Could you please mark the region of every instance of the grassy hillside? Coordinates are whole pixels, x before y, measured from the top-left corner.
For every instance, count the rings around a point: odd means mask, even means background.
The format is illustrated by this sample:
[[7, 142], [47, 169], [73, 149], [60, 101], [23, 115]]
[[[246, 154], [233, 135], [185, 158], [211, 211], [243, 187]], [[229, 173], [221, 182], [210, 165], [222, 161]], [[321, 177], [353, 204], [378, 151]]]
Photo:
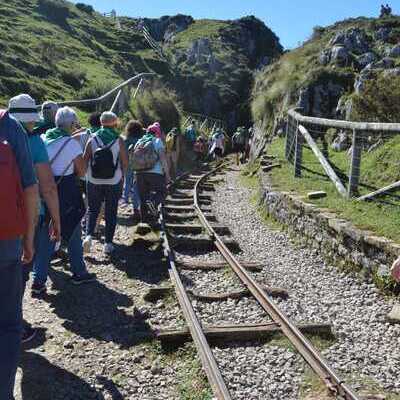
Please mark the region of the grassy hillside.
[[[228, 113], [233, 124], [237, 119], [250, 119], [248, 107], [253, 70], [264, 56], [268, 56], [270, 60], [281, 52], [278, 38], [261, 22], [251, 17], [235, 21], [194, 20], [187, 16], [163, 17], [158, 20], [147, 19], [143, 20], [151, 32], [157, 33], [157, 40], [166, 53], [169, 63], [162, 62], [135, 27], [139, 21], [128, 17], [119, 18], [122, 29], [118, 29], [115, 20], [97, 13], [89, 6], [75, 5], [64, 0], [10, 0], [0, 4], [0, 48], [2, 55], [0, 62], [0, 104], [5, 105], [10, 97], [22, 92], [28, 92], [38, 101], [93, 97], [103, 93], [122, 80], [141, 72], [155, 72], [160, 76], [163, 84], [175, 91], [184, 109], [228, 119]], [[195, 58], [189, 61], [187, 56], [200, 39], [206, 44], [206, 54], [198, 54], [194, 49]], [[170, 41], [164, 41], [164, 31], [174, 29], [175, 23], [185, 22]], [[252, 52], [248, 51], [248, 41], [254, 41]]]
[[75, 97], [80, 92], [84, 95], [86, 91], [90, 91], [99, 86], [110, 86], [123, 78], [145, 70], [145, 57], [136, 53], [147, 48], [140, 35], [132, 33], [122, 33], [117, 30], [113, 21], [98, 14], [83, 12], [71, 4], [62, 2], [29, 0], [10, 0], [0, 5], [0, 47], [2, 54], [0, 62], [0, 101], [4, 104], [8, 97], [20, 92], [29, 92], [40, 101], [45, 98], [60, 99]]

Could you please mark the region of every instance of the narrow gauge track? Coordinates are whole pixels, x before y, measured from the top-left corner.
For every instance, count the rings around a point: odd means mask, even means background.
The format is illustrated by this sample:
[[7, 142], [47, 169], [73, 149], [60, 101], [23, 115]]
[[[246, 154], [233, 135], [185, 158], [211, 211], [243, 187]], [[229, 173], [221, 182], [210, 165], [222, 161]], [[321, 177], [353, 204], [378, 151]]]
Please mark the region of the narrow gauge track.
[[[201, 206], [200, 195], [201, 189], [209, 178], [223, 169], [228, 164], [222, 164], [194, 179], [189, 173], [181, 177], [172, 186], [170, 192], [173, 196], [174, 186], [182, 182], [190, 182], [193, 186], [193, 194], [187, 198], [193, 198], [193, 205], [187, 209], [192, 209], [213, 242], [215, 247], [261, 307], [272, 320], [277, 325], [307, 363], [320, 378], [333, 396], [346, 400], [361, 400], [329, 365], [321, 354], [289, 319], [284, 313], [273, 301], [260, 284], [256, 282], [246, 269], [231, 252], [226, 244], [210, 223], [208, 218]], [[188, 327], [199, 354], [204, 369], [216, 397], [221, 400], [230, 400], [231, 396], [220, 371], [204, 332], [200, 321], [197, 316], [181, 278], [176, 264], [175, 255], [170, 245], [166, 220], [166, 211], [162, 208], [160, 215], [161, 233], [165, 254], [169, 262], [169, 274]], [[170, 206], [168, 210], [173, 211], [174, 206]]]

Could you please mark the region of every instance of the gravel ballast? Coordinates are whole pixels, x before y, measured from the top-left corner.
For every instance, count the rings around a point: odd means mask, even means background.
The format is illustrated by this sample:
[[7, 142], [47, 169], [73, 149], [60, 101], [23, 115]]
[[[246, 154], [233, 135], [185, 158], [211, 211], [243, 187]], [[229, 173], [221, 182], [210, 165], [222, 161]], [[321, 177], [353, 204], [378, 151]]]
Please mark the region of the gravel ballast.
[[[263, 263], [265, 267], [262, 272], [253, 274], [257, 280], [269, 285], [287, 289], [289, 293], [289, 300], [275, 300], [289, 317], [296, 322], [310, 322], [331, 323], [337, 341], [322, 352], [332, 366], [343, 376], [354, 383], [354, 389], [367, 390], [365, 382], [374, 383], [389, 393], [400, 393], [400, 351], [400, 325], [390, 325], [386, 320], [386, 316], [393, 306], [394, 301], [386, 298], [371, 284], [361, 282], [357, 277], [346, 274], [325, 263], [319, 254], [307, 248], [301, 248], [293, 244], [287, 234], [270, 227], [262, 220], [251, 199], [252, 191], [239, 183], [239, 172], [231, 171], [226, 174], [226, 183], [217, 187], [213, 203], [213, 210], [219, 221], [231, 229], [234, 239], [240, 243], [242, 251], [240, 258]], [[288, 370], [282, 375], [288, 377], [278, 381], [287, 391], [284, 399], [298, 399], [298, 388], [292, 389], [299, 381], [299, 376], [293, 376]], [[238, 399], [257, 399], [258, 395], [245, 392], [245, 384], [234, 387]], [[226, 360], [230, 360], [229, 368], [238, 368], [234, 356], [229, 357], [229, 351], [221, 357], [226, 369]], [[268, 393], [274, 399], [280, 399], [282, 394]], [[271, 385], [275, 385], [274, 377], [266, 378]], [[267, 364], [270, 358], [267, 350], [265, 357]], [[300, 371], [301, 367], [295, 365], [295, 370]]]

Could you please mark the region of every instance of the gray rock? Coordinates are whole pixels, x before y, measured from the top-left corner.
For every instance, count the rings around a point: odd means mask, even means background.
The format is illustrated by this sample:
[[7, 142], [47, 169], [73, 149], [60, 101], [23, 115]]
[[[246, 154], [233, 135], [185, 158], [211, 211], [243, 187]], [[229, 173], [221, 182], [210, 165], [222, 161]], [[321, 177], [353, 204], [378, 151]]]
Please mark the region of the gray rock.
[[322, 51], [319, 56], [319, 60], [320, 64], [324, 65], [325, 66], [329, 64], [331, 60], [331, 50], [326, 49]]
[[357, 61], [360, 66], [362, 69], [366, 67], [368, 65], [372, 63], [376, 60], [376, 56], [374, 53], [370, 52], [360, 55], [357, 59]]
[[210, 43], [209, 39], [205, 38], [201, 38], [196, 40], [192, 43], [190, 47], [187, 51], [187, 61], [190, 65], [203, 63], [208, 62], [213, 54]]
[[384, 42], [387, 41], [391, 33], [391, 28], [387, 27], [381, 27], [375, 34], [375, 40], [379, 40]]
[[400, 57], [400, 44], [397, 45], [390, 49], [389, 53], [388, 54], [389, 57], [396, 58]]
[[331, 62], [332, 62], [338, 65], [344, 66], [348, 64], [350, 57], [350, 56], [349, 52], [345, 46], [341, 45], [335, 45], [331, 50]]
[[348, 51], [353, 53], [360, 54], [365, 53], [369, 51], [369, 47], [368, 38], [364, 30], [357, 28], [351, 28], [345, 31], [339, 32], [330, 42], [330, 46], [334, 46], [339, 45], [344, 46]]
[[339, 152], [343, 151], [347, 151], [351, 146], [352, 140], [351, 136], [345, 131], [341, 131], [338, 135], [333, 142], [331, 146], [333, 150]]

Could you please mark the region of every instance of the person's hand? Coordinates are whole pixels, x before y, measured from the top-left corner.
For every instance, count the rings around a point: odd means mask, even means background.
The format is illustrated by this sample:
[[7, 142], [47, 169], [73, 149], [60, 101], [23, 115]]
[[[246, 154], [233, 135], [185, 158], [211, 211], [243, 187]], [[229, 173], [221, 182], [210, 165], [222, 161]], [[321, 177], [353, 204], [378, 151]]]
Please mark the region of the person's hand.
[[28, 264], [33, 260], [34, 252], [34, 235], [32, 234], [27, 234], [23, 239], [23, 248], [22, 263], [24, 264]]
[[50, 240], [56, 242], [60, 242], [61, 240], [61, 228], [60, 223], [59, 221], [55, 222], [52, 219], [50, 222], [49, 228]]

